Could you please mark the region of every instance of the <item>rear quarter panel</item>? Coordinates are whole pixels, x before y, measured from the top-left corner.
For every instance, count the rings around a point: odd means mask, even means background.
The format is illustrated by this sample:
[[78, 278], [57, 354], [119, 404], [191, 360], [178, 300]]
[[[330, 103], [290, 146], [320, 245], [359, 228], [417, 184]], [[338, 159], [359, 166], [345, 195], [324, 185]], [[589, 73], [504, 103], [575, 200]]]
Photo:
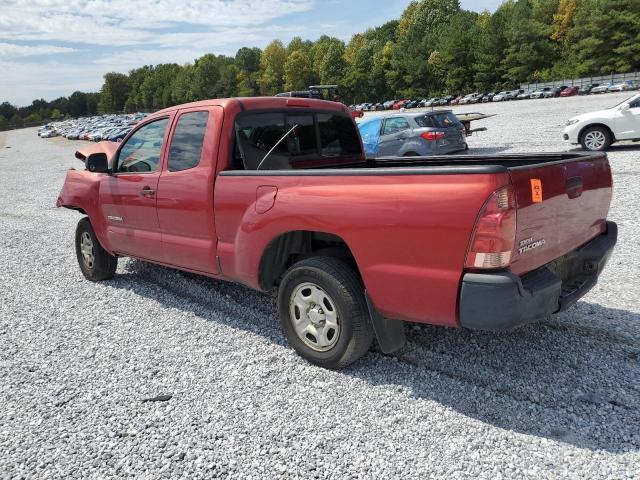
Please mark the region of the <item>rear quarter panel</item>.
[[[258, 273], [261, 256], [271, 240], [286, 232], [300, 230], [324, 232], [337, 235], [345, 241], [354, 255], [367, 290], [375, 305], [383, 315], [390, 318], [443, 325], [456, 326], [457, 295], [470, 235], [480, 207], [492, 191], [509, 182], [506, 174], [355, 176], [238, 176], [222, 174], [215, 183], [215, 217], [219, 241], [218, 251], [224, 276], [259, 289]], [[274, 207], [261, 215], [255, 208], [257, 191], [260, 186], [276, 186], [278, 191]]]

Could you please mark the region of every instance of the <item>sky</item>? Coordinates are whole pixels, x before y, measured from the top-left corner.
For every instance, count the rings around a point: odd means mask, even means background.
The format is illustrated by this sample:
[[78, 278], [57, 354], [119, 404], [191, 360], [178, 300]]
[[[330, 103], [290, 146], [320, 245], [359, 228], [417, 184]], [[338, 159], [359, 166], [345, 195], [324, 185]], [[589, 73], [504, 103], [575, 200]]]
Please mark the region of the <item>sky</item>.
[[[49, 101], [76, 91], [99, 91], [104, 73], [114, 71], [126, 73], [133, 68], [149, 64], [190, 62], [206, 53], [233, 55], [242, 46], [263, 48], [276, 37], [286, 43], [295, 36], [313, 40], [324, 34], [347, 40], [354, 34], [398, 18], [411, 0], [69, 0], [0, 0], [0, 102], [7, 101], [19, 106], [26, 106], [38, 97]], [[496, 9], [502, 0], [461, 0], [461, 8], [478, 11]]]

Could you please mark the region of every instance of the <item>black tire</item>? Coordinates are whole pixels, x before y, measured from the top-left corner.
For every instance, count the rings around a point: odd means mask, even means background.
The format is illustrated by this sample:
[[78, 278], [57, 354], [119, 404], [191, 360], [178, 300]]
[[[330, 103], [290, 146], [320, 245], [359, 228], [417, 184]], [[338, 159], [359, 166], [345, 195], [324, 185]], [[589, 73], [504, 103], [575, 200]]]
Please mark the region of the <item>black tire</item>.
[[[279, 287], [278, 300], [279, 314], [283, 331], [289, 343], [303, 358], [316, 365], [330, 369], [341, 369], [355, 362], [369, 350], [374, 337], [373, 329], [364, 295], [364, 287], [359, 277], [351, 267], [341, 260], [331, 257], [313, 257], [294, 264], [286, 273]], [[307, 283], [314, 284], [327, 294], [337, 310], [339, 330], [338, 337], [334, 344], [327, 351], [319, 351], [307, 345], [296, 332], [290, 309], [290, 301], [295, 290]]]
[[[91, 281], [100, 281], [110, 279], [114, 277], [117, 266], [117, 258], [106, 251], [99, 242], [88, 218], [85, 217], [79, 221], [76, 231], [75, 238], [76, 253], [79, 266], [85, 278]], [[92, 261], [83, 254], [83, 236], [86, 243], [88, 238], [91, 242], [84, 244], [85, 249], [89, 245], [93, 254]]]
[[[610, 132], [607, 128], [599, 126], [593, 126], [587, 128], [581, 133], [580, 140], [583, 149], [590, 151], [604, 151], [612, 144], [612, 137]], [[590, 136], [594, 136], [597, 138], [603, 138], [603, 142], [599, 143], [590, 139]]]
[[410, 151], [408, 152], [407, 152], [402, 156], [407, 157], [414, 157], [419, 156], [418, 152]]

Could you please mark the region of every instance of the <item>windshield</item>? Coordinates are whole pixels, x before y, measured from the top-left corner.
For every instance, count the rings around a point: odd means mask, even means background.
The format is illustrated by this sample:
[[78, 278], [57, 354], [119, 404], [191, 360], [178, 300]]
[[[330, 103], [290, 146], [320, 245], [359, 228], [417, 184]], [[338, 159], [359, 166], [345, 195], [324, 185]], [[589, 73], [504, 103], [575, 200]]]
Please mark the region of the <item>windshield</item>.
[[614, 109], [626, 103], [630, 103], [639, 98], [640, 98], [640, 94], [635, 94], [630, 97], [626, 99], [612, 107], [610, 108]]

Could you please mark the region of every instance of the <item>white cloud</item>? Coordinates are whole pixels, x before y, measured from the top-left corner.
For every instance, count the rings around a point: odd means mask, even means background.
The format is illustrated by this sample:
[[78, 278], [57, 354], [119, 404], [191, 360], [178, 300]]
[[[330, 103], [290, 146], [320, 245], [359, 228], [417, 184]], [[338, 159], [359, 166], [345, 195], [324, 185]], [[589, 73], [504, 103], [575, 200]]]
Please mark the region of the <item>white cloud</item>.
[[19, 45], [1, 42], [0, 43], [0, 58], [11, 58], [41, 55], [67, 53], [75, 51], [73, 48], [67, 47], [62, 47], [50, 45]]
[[101, 85], [103, 72], [92, 69], [83, 69], [73, 65], [69, 65], [56, 62], [32, 63], [21, 63], [14, 61], [4, 61], [0, 58], [0, 102], [8, 100], [20, 106], [29, 105], [33, 99], [42, 98], [49, 100], [62, 96], [67, 96], [77, 90], [86, 91], [96, 91]]
[[313, 4], [313, 0], [187, 0], [179, 3], [174, 0], [153, 0], [149, 1], [131, 0], [3, 0], [4, 5], [0, 11], [0, 39], [27, 40], [48, 40], [105, 45], [122, 45], [152, 42], [159, 36], [172, 35], [159, 33], [152, 30], [175, 25], [198, 26], [207, 28], [260, 26], [287, 14], [309, 11]]
[[[99, 90], [104, 73], [111, 71], [126, 72], [133, 68], [147, 64], [191, 62], [205, 53], [217, 53], [234, 54], [238, 45], [251, 46], [263, 46], [274, 38], [284, 35], [308, 35], [314, 27], [297, 22], [284, 26], [274, 25], [274, 20], [293, 14], [309, 11], [319, 0], [36, 0], [0, 0], [0, 101], [9, 100], [23, 106], [35, 98], [51, 99], [78, 90], [94, 91]], [[28, 58], [34, 55], [48, 55], [48, 61], [35, 63]], [[59, 56], [74, 51], [79, 55]]]

